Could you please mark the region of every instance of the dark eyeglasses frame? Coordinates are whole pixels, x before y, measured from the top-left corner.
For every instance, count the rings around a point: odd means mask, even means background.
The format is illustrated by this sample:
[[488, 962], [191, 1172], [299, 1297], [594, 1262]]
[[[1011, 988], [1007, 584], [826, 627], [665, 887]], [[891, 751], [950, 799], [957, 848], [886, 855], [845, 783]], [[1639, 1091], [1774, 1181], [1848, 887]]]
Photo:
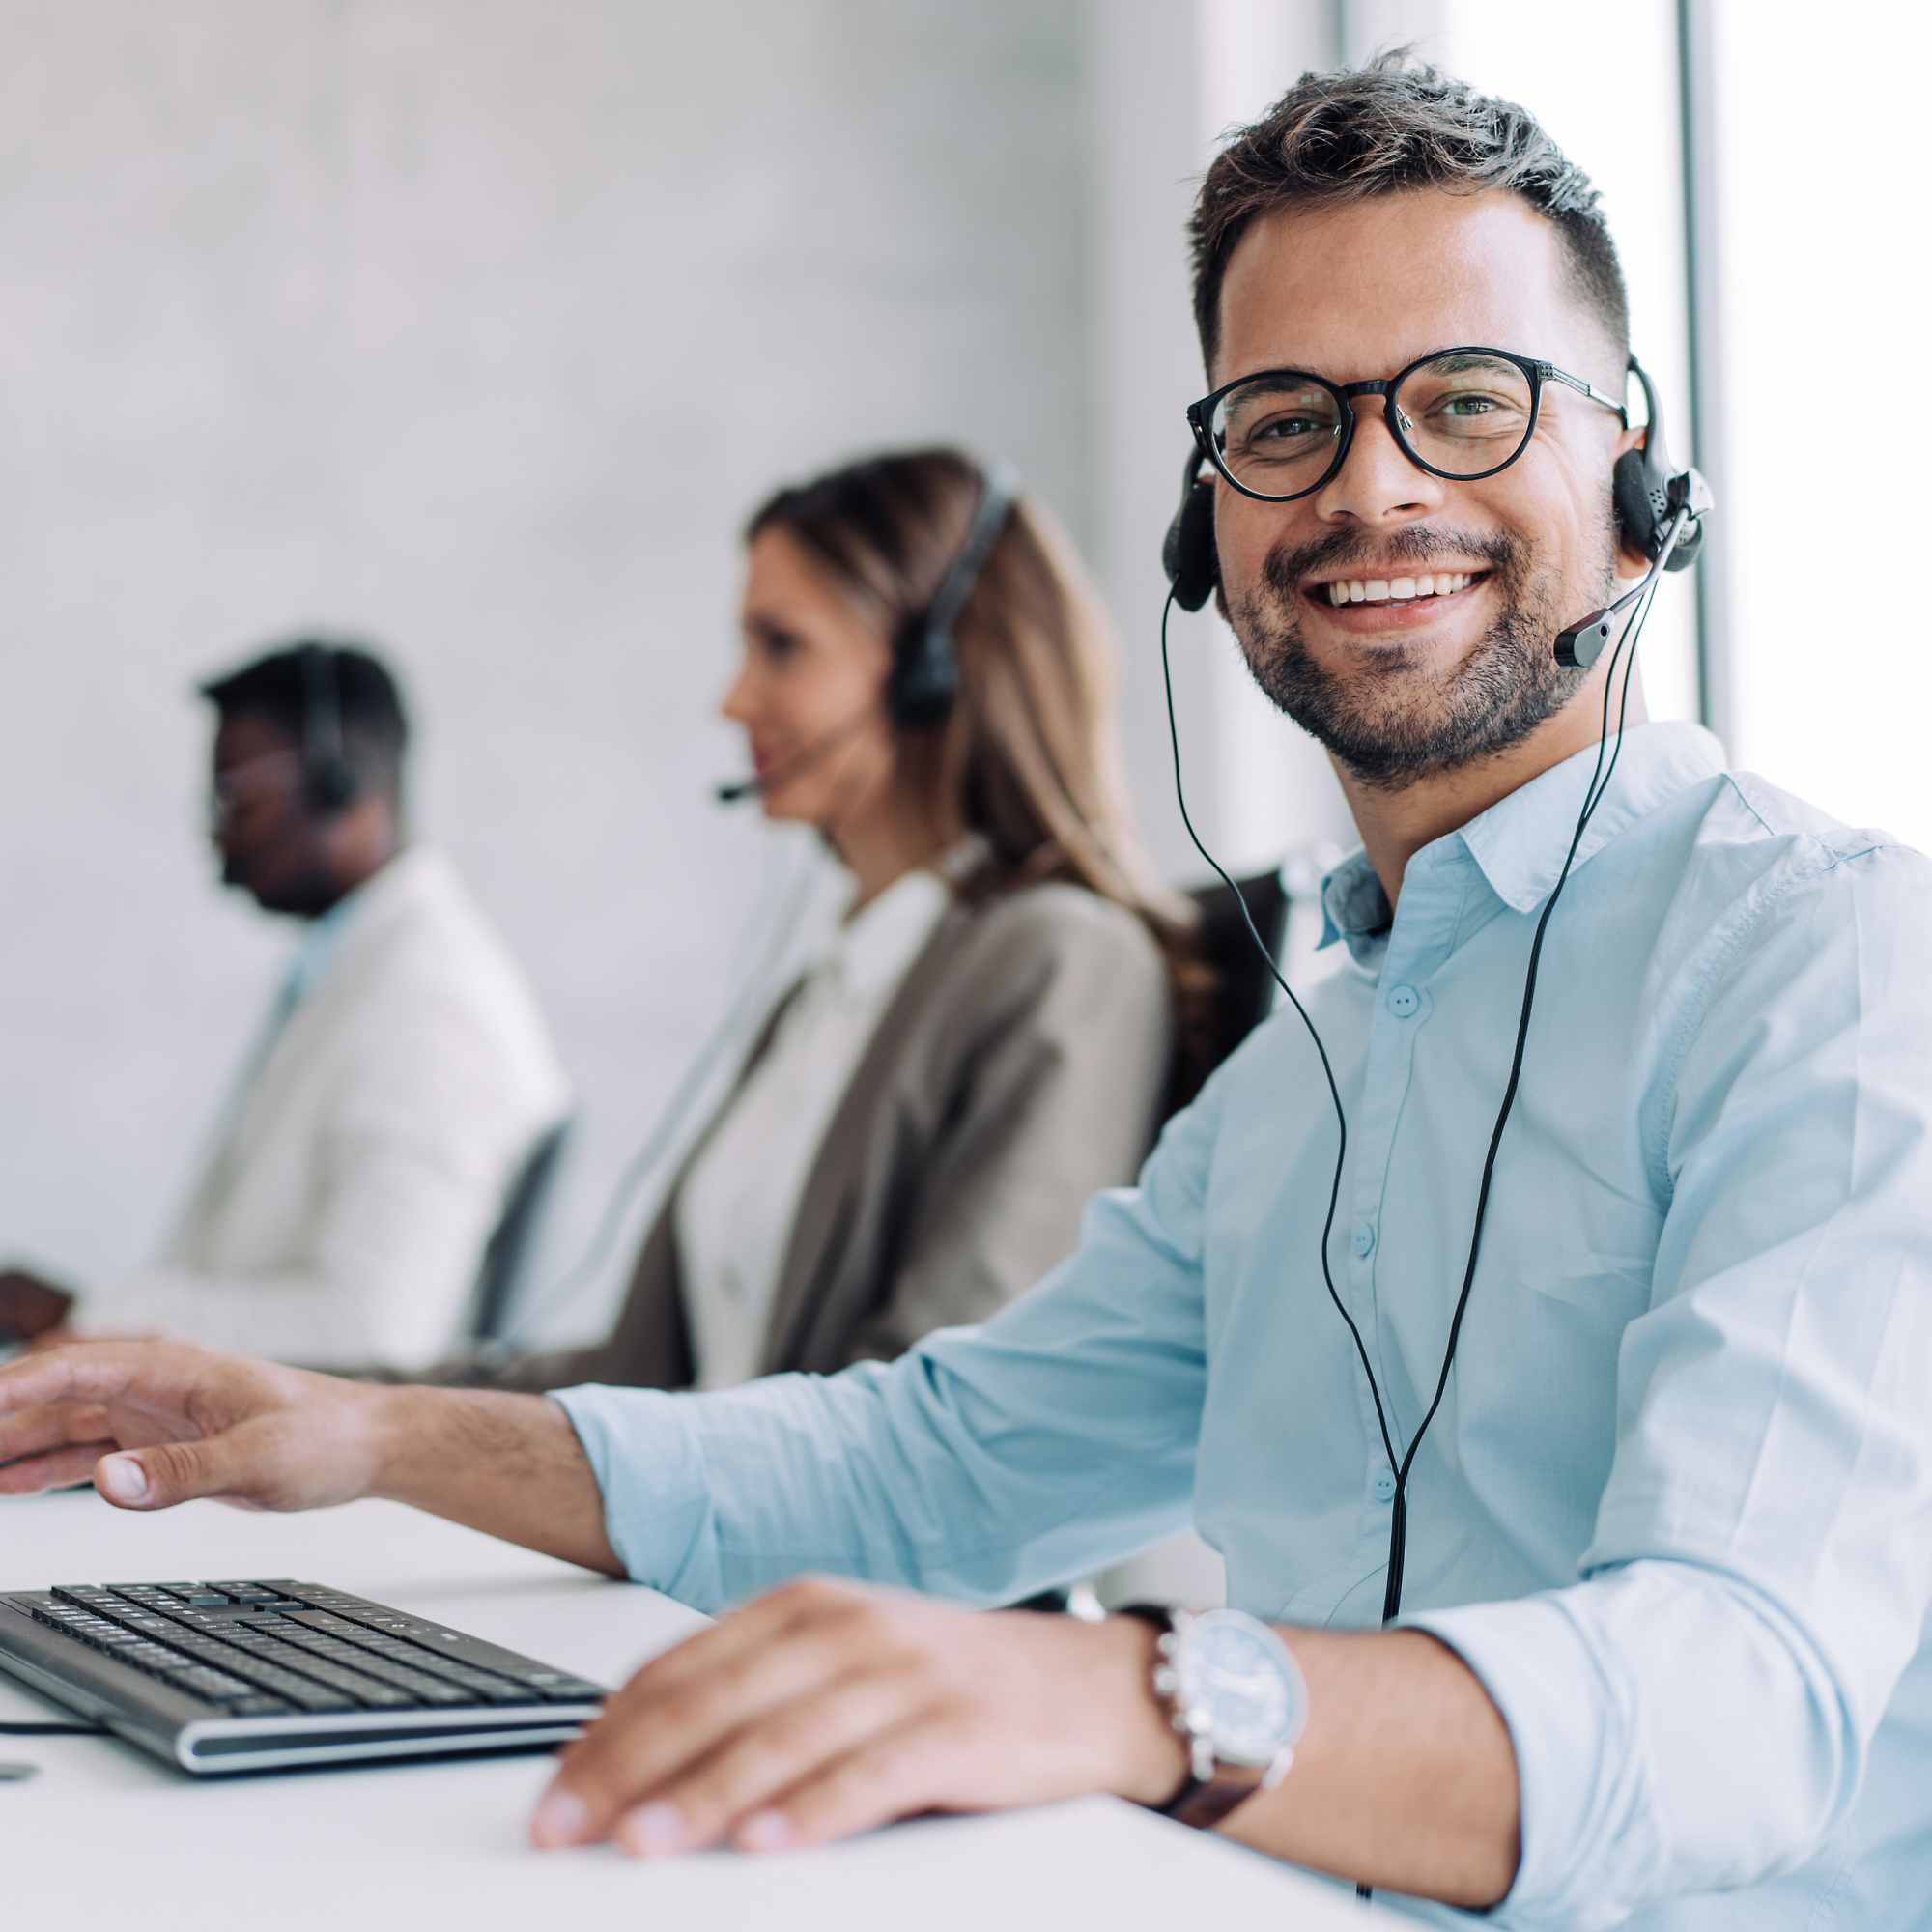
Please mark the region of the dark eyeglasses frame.
[[[1628, 410], [1582, 380], [1547, 362], [1491, 347], [1467, 345], [1435, 351], [1406, 366], [1392, 379], [1338, 384], [1312, 372], [1290, 369], [1263, 369], [1236, 378], [1187, 408], [1186, 414], [1198, 446], [1224, 479], [1239, 493], [1257, 501], [1293, 502], [1326, 486], [1342, 469], [1351, 446], [1357, 420], [1352, 400], [1364, 394], [1383, 397], [1382, 415], [1393, 439], [1406, 456], [1423, 471], [1449, 481], [1478, 481], [1499, 473], [1516, 462], [1528, 447], [1538, 426], [1544, 383], [1557, 382], [1617, 414], [1625, 429], [1629, 427]], [[1510, 363], [1523, 373], [1530, 385], [1529, 424], [1519, 446], [1503, 463], [1470, 476], [1445, 470], [1425, 461], [1407, 440], [1395, 401], [1396, 393], [1412, 373], [1445, 357], [1465, 355], [1489, 356]], [[1235, 476], [1217, 448], [1208, 426], [1220, 400], [1235, 390], [1268, 377], [1317, 384], [1337, 400], [1340, 434], [1334, 457], [1320, 478], [1305, 488], [1282, 496], [1256, 491]]]

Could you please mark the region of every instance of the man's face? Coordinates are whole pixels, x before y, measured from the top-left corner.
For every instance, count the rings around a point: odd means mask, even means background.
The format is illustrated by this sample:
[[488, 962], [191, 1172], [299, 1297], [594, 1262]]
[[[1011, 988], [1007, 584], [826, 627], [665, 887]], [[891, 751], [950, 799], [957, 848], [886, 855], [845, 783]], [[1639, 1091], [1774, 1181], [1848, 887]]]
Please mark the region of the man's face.
[[339, 895], [326, 854], [322, 826], [307, 798], [302, 755], [298, 741], [271, 718], [244, 712], [222, 720], [213, 749], [215, 812], [211, 834], [222, 859], [222, 882], [248, 892], [266, 910], [307, 916], [325, 910]]
[[[1606, 602], [1617, 565], [1609, 495], [1614, 456], [1632, 440], [1614, 414], [1559, 384], [1548, 384], [1535, 437], [1513, 466], [1480, 482], [1444, 481], [1416, 467], [1389, 435], [1379, 396], [1357, 397], [1355, 435], [1343, 469], [1320, 490], [1290, 503], [1260, 503], [1218, 482], [1215, 519], [1225, 608], [1260, 684], [1362, 781], [1390, 790], [1509, 748], [1571, 699], [1589, 674], [1555, 666], [1553, 634]], [[1459, 196], [1425, 188], [1345, 206], [1279, 212], [1257, 222], [1234, 251], [1221, 294], [1221, 336], [1214, 384], [1273, 367], [1305, 370], [1339, 384], [1388, 378], [1434, 351], [1462, 346], [1495, 347], [1554, 364], [1621, 399], [1625, 381], [1618, 352], [1565, 282], [1561, 238], [1553, 225], [1510, 193]], [[1330, 583], [1443, 577], [1469, 582], [1450, 594], [1335, 605]]]

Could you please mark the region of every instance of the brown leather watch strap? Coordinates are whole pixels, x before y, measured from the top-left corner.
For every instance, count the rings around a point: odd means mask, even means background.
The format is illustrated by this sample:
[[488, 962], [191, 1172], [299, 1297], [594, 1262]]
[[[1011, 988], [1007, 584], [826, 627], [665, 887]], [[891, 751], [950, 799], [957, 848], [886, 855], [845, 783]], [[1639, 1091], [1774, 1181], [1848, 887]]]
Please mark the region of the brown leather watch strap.
[[1208, 1829], [1225, 1817], [1262, 1786], [1263, 1769], [1217, 1764], [1215, 1777], [1204, 1782], [1189, 1775], [1179, 1793], [1160, 1808], [1161, 1813], [1195, 1829]]

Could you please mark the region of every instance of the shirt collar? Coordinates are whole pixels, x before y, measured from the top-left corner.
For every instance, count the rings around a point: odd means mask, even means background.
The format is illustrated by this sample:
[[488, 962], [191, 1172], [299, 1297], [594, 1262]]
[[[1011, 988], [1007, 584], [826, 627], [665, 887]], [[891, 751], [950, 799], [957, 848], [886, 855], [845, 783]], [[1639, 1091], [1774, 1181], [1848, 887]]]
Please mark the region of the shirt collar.
[[377, 882], [384, 874], [380, 872], [339, 899], [330, 909], [308, 922], [292, 963], [284, 988], [284, 999], [291, 1008], [306, 997], [326, 977], [343, 950]]
[[[1410, 867], [1461, 842], [1499, 898], [1520, 914], [1547, 898], [1561, 874], [1577, 821], [1598, 762], [1594, 744], [1539, 775], [1454, 832], [1417, 852]], [[1578, 844], [1573, 872], [1636, 821], [1692, 785], [1724, 770], [1722, 749], [1713, 733], [1690, 724], [1652, 724], [1629, 727], [1624, 733], [1609, 785]], [[1324, 880], [1321, 895], [1324, 922], [1321, 947], [1343, 940], [1358, 964], [1369, 965], [1382, 951], [1393, 917], [1386, 895], [1364, 850], [1347, 857]]]
[[907, 872], [842, 923], [831, 940], [825, 961], [846, 993], [862, 999], [872, 997], [901, 974], [925, 942], [943, 915], [952, 895], [946, 883], [932, 870], [921, 868]]

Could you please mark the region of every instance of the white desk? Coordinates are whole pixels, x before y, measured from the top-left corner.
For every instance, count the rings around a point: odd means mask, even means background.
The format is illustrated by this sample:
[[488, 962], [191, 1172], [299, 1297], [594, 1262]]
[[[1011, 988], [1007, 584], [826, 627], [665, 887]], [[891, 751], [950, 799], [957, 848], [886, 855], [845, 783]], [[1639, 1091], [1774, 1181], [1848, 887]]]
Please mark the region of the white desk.
[[[259, 1924], [282, 1932], [383, 1932], [383, 1928], [595, 1932], [617, 1925], [855, 1932], [914, 1924], [923, 1932], [1135, 1927], [1169, 1932], [1325, 1932], [1365, 1922], [1352, 1896], [1238, 1849], [1104, 1798], [1002, 1816], [907, 1824], [841, 1847], [760, 1859], [719, 1853], [644, 1864], [600, 1850], [541, 1855], [528, 1847], [525, 1823], [550, 1768], [541, 1756], [202, 1782], [110, 1739], [0, 1737], [0, 1758], [40, 1764], [37, 1779], [0, 1784], [0, 1920], [43, 1924], [65, 1903], [85, 1912], [88, 1922], [147, 1928]], [[702, 1621], [694, 1613], [641, 1587], [616, 1584], [396, 1506], [372, 1502], [298, 1518], [251, 1515], [202, 1502], [148, 1517], [115, 1513], [88, 1492], [0, 1503], [0, 1589], [206, 1577], [293, 1577], [335, 1585], [434, 1617], [611, 1685]], [[61, 1716], [0, 1675], [0, 1722]]]

